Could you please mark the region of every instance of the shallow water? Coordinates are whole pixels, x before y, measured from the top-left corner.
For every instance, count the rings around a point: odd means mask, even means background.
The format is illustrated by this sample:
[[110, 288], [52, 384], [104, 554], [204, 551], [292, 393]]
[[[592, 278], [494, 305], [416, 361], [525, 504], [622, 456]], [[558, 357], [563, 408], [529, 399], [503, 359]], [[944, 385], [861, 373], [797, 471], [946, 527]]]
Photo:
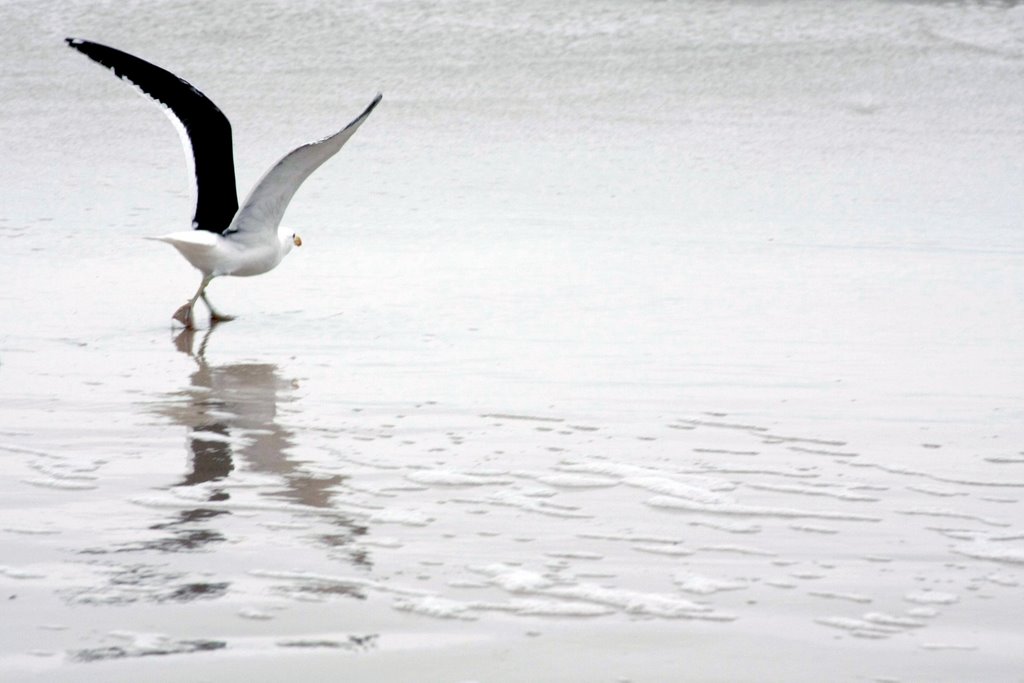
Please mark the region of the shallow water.
[[[3, 205], [0, 215], [0, 571], [0, 676], [5, 680], [262, 680], [330, 675], [356, 680], [1017, 680], [1024, 664], [1018, 644], [1024, 559], [1024, 244], [1022, 238], [1024, 11], [1000, 4], [861, 3], [827, 10], [820, 3], [700, 3], [456, 4], [150, 3], [125, 10], [82, 2], [2, 4], [9, 31], [0, 111]], [[271, 275], [213, 283], [210, 298], [240, 319], [190, 334], [171, 327], [169, 316], [199, 281], [174, 251], [140, 238], [187, 226], [189, 199], [177, 134], [155, 107], [60, 43], [69, 34], [108, 43], [165, 65], [207, 92], [233, 120], [240, 195], [287, 149], [344, 125], [380, 90], [386, 99], [347, 147], [302, 187], [285, 218], [305, 242]]]

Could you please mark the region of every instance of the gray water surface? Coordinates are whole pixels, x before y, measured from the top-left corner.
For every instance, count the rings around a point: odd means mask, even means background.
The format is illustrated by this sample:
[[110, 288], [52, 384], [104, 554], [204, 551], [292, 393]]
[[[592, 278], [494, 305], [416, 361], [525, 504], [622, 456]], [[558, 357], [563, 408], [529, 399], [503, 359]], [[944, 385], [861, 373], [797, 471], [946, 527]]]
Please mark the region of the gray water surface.
[[[1024, 9], [1005, 3], [484, 3], [152, 2], [123, 4], [0, 2], [7, 34], [0, 83], [0, 494], [0, 678], [13, 681], [360, 680], [372, 681], [1019, 680], [1024, 534], [1024, 194]], [[68, 34], [109, 44], [165, 66], [206, 92], [232, 120], [240, 197], [287, 150], [344, 126], [381, 90], [385, 100], [349, 144], [301, 188], [284, 219], [305, 241], [276, 271], [258, 278], [214, 281], [210, 298], [238, 320], [185, 333], [169, 319], [200, 279], [173, 250], [141, 238], [187, 228], [191, 205], [179, 138], [157, 107], [61, 43]]]

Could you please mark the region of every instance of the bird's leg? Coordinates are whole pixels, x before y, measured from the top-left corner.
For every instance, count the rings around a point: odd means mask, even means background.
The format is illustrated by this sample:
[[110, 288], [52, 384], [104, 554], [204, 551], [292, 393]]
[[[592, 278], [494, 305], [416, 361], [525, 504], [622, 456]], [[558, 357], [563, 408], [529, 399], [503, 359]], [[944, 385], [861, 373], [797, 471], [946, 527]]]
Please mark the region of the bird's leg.
[[212, 321], [217, 322], [221, 322], [233, 320], [236, 317], [220, 313], [215, 310], [205, 293], [204, 290], [200, 295], [210, 312]]
[[193, 321], [193, 312], [196, 301], [202, 296], [205, 301], [204, 291], [206, 287], [214, 277], [211, 275], [204, 275], [203, 279], [195, 295], [175, 312], [172, 318], [179, 321], [188, 329], [195, 329]]

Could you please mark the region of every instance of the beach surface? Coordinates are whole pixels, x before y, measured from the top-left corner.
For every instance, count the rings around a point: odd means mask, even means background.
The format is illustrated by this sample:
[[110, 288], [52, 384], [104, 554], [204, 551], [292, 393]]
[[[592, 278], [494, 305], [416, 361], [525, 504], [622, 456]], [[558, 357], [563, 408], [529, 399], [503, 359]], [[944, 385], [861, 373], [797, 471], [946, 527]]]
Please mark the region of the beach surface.
[[[151, 2], [0, 2], [6, 33], [0, 87], [0, 678], [4, 681], [745, 681], [1020, 681], [1024, 667], [1024, 275], [1024, 8], [1010, 3], [625, 2], [501, 3]], [[62, 43], [68, 35], [108, 44], [168, 68], [206, 93], [232, 120], [239, 199], [284, 152], [343, 127], [380, 91], [385, 99], [346, 147], [306, 181], [284, 218], [305, 243], [271, 274], [214, 281], [209, 297], [238, 320], [185, 332], [169, 319], [200, 279], [172, 248], [142, 238], [188, 228], [192, 204], [179, 137], [157, 107]]]

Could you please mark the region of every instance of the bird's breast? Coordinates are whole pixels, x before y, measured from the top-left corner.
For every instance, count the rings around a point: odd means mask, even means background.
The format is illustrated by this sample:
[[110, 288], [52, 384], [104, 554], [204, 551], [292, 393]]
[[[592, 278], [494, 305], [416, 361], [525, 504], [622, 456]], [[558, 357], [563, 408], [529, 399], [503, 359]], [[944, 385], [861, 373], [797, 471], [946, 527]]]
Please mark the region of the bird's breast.
[[253, 276], [265, 273], [276, 267], [282, 259], [283, 255], [277, 245], [268, 244], [264, 245], [240, 244], [230, 242], [226, 245], [227, 251], [222, 274], [241, 277]]

